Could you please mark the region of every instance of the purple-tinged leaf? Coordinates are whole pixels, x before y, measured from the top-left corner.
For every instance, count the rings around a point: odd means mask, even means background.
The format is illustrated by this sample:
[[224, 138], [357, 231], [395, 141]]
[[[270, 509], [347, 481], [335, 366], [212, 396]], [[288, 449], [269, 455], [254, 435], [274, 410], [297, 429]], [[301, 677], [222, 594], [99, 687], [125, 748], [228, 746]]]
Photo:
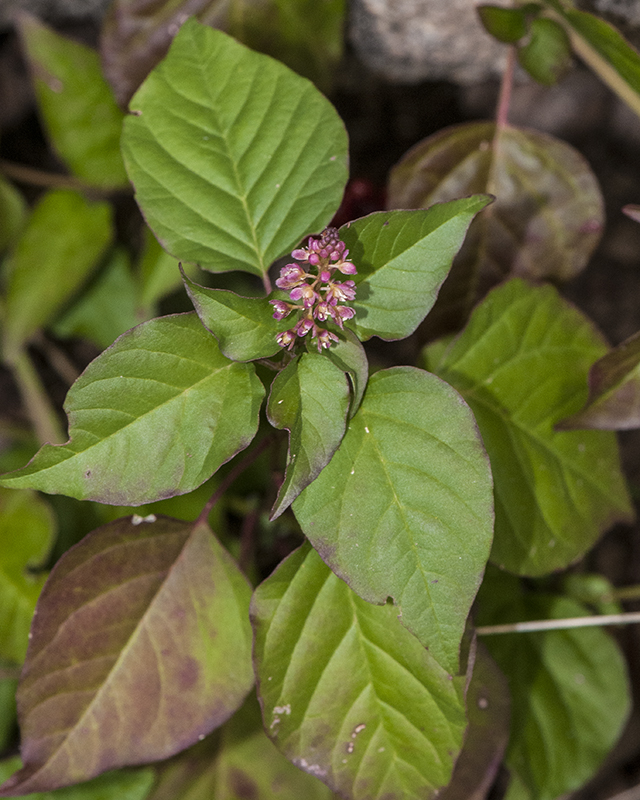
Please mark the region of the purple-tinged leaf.
[[350, 800], [382, 800], [390, 797], [405, 800], [429, 800], [448, 782], [467, 727], [464, 704], [466, 676], [450, 676], [423, 646], [400, 623], [392, 604], [371, 605], [360, 598], [322, 562], [317, 553], [306, 544], [293, 553], [254, 593], [251, 610], [255, 634], [254, 656], [265, 730], [279, 748], [292, 762]]
[[62, 557], [52, 571], [36, 609], [28, 652], [17, 695], [24, 767], [0, 789], [0, 797], [53, 789], [89, 779], [109, 769], [167, 758], [222, 724], [241, 704], [252, 685], [251, 636], [248, 614], [251, 587], [206, 525], [163, 518], [124, 518], [92, 532]]
[[344, 225], [340, 230], [340, 237], [349, 248], [349, 257], [359, 270], [354, 278], [357, 288], [356, 300], [352, 304], [356, 311], [353, 325], [362, 341], [375, 335], [385, 340], [403, 339], [413, 333], [434, 305], [439, 290], [449, 271], [454, 257], [460, 248], [472, 219], [492, 200], [485, 195], [466, 198], [436, 205], [426, 210], [412, 210], [374, 213]]
[[89, 365], [71, 389], [64, 404], [69, 418], [70, 442], [60, 446], [45, 445], [24, 468], [1, 478], [0, 484], [12, 488], [31, 488], [114, 505], [137, 505], [189, 492], [205, 481], [222, 465], [250, 443], [256, 432], [264, 390], [252, 364], [232, 363], [221, 354], [213, 336], [203, 328], [195, 313], [156, 318], [124, 334]]
[[510, 721], [510, 698], [508, 684], [504, 676], [481, 643], [477, 643], [472, 676], [466, 696], [467, 715], [469, 723], [463, 748], [456, 762], [451, 781], [438, 796], [438, 800], [484, 800], [493, 783], [503, 758], [509, 737]]
[[273, 317], [274, 309], [265, 298], [252, 298], [240, 296], [230, 291], [209, 288], [201, 286], [192, 281], [183, 272], [183, 281], [187, 292], [202, 323], [216, 338], [223, 354], [234, 361], [249, 361], [272, 356], [282, 350], [276, 340], [277, 334], [288, 329], [291, 323], [290, 319], [276, 321]]
[[586, 399], [586, 379], [590, 365], [606, 351], [606, 344], [587, 318], [561, 298], [552, 286], [534, 287], [517, 278], [491, 291], [473, 313], [465, 330], [445, 348], [426, 349], [428, 367], [459, 390], [473, 410], [491, 461], [495, 488], [496, 518], [492, 560], [501, 567], [523, 575], [542, 575], [568, 566], [593, 546], [600, 534], [616, 522], [631, 521], [633, 515], [614, 433], [603, 431], [555, 431], [555, 424], [580, 408]]
[[304, 533], [326, 562], [363, 600], [383, 604], [390, 596], [397, 604], [401, 621], [452, 674], [458, 670], [459, 648], [470, 607], [478, 589], [490, 550], [493, 530], [493, 494], [489, 464], [470, 410], [455, 390], [431, 374], [407, 366], [376, 372], [369, 381], [361, 407], [350, 422], [341, 444], [330, 463], [296, 500], [292, 507]]
[[350, 393], [346, 374], [324, 354], [309, 352], [301, 355], [280, 372], [272, 384], [267, 409], [268, 420], [275, 428], [289, 430], [289, 447], [285, 477], [272, 511], [271, 519], [275, 519], [287, 509], [305, 487], [309, 485], [329, 462], [340, 444], [346, 428], [346, 417], [349, 407]]
[[38, 597], [46, 578], [41, 570], [51, 548], [56, 528], [55, 518], [47, 503], [35, 493], [27, 490], [0, 490], [0, 659], [18, 663], [23, 661], [27, 648], [29, 628]]
[[589, 396], [585, 407], [577, 413], [558, 423], [557, 430], [588, 428], [611, 430], [624, 430], [640, 428], [640, 332], [623, 342], [593, 364], [589, 373]]
[[458, 329], [477, 300], [490, 287], [504, 278], [518, 276], [541, 280], [568, 281], [583, 269], [599, 240], [604, 222], [604, 206], [597, 180], [583, 157], [571, 146], [544, 133], [506, 126], [496, 130], [494, 123], [468, 123], [443, 130], [419, 143], [407, 153], [391, 173], [388, 204], [392, 208], [426, 208], [433, 204], [472, 193], [488, 192], [497, 199], [471, 226], [466, 240], [442, 289], [433, 314], [455, 317], [455, 323], [443, 329]]

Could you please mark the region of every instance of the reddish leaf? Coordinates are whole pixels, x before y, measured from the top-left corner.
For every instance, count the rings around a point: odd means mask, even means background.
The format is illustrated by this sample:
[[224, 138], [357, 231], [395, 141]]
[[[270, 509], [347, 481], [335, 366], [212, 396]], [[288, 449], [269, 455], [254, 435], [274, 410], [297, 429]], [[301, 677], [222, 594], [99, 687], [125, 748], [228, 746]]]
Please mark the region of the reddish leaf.
[[66, 553], [56, 565], [40, 597], [32, 627], [30, 644], [17, 695], [24, 767], [1, 788], [0, 797], [53, 789], [83, 781], [110, 769], [162, 759], [180, 751], [221, 724], [238, 708], [253, 683], [251, 663], [251, 631], [248, 619], [250, 588], [234, 562], [206, 526], [162, 517], [130, 517], [99, 528]]
[[640, 333], [636, 333], [593, 364], [589, 374], [589, 398], [584, 408], [558, 425], [558, 429], [568, 429], [591, 428], [609, 430], [624, 430], [640, 428]]

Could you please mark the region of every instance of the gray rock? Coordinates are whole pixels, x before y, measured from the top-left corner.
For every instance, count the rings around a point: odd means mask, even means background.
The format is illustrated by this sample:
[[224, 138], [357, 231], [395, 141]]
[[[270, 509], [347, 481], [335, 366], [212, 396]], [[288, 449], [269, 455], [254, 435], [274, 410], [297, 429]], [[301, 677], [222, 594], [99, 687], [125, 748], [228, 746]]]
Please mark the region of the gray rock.
[[349, 34], [359, 56], [369, 68], [391, 82], [414, 83], [426, 80], [446, 80], [465, 85], [475, 83], [500, 74], [504, 61], [506, 48], [487, 34], [479, 21], [473, 0], [351, 0]]

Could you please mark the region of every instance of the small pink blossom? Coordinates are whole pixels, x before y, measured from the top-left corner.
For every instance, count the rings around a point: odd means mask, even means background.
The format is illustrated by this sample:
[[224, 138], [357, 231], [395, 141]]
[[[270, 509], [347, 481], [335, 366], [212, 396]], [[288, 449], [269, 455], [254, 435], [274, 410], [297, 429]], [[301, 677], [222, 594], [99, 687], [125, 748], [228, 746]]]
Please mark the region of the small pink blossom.
[[281, 269], [280, 276], [276, 281], [276, 286], [281, 289], [286, 290], [299, 285], [308, 276], [300, 266], [295, 264], [289, 264]]
[[281, 320], [285, 318], [290, 314], [293, 309], [291, 305], [283, 301], [279, 300], [272, 300], [268, 302], [273, 305], [274, 309], [273, 318], [277, 320]]

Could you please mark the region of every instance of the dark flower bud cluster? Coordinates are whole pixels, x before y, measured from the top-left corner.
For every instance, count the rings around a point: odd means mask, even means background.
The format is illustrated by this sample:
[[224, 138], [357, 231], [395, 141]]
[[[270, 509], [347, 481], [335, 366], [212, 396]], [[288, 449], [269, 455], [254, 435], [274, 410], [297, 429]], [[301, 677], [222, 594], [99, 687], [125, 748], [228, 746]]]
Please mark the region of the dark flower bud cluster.
[[342, 303], [354, 301], [356, 293], [354, 280], [341, 282], [334, 279], [337, 272], [347, 276], [356, 274], [356, 266], [347, 259], [348, 253], [335, 228], [326, 228], [318, 238], [310, 237], [307, 247], [294, 250], [291, 255], [298, 263], [289, 263], [282, 268], [275, 286], [289, 292], [290, 302], [279, 300], [268, 301], [275, 307], [273, 317], [281, 321], [294, 311], [298, 311], [298, 320], [292, 328], [277, 335], [278, 345], [291, 349], [297, 338], [311, 333], [311, 339], [316, 339], [319, 352], [339, 341], [337, 336], [318, 323], [333, 322], [342, 329], [344, 322], [355, 316], [355, 310]]

